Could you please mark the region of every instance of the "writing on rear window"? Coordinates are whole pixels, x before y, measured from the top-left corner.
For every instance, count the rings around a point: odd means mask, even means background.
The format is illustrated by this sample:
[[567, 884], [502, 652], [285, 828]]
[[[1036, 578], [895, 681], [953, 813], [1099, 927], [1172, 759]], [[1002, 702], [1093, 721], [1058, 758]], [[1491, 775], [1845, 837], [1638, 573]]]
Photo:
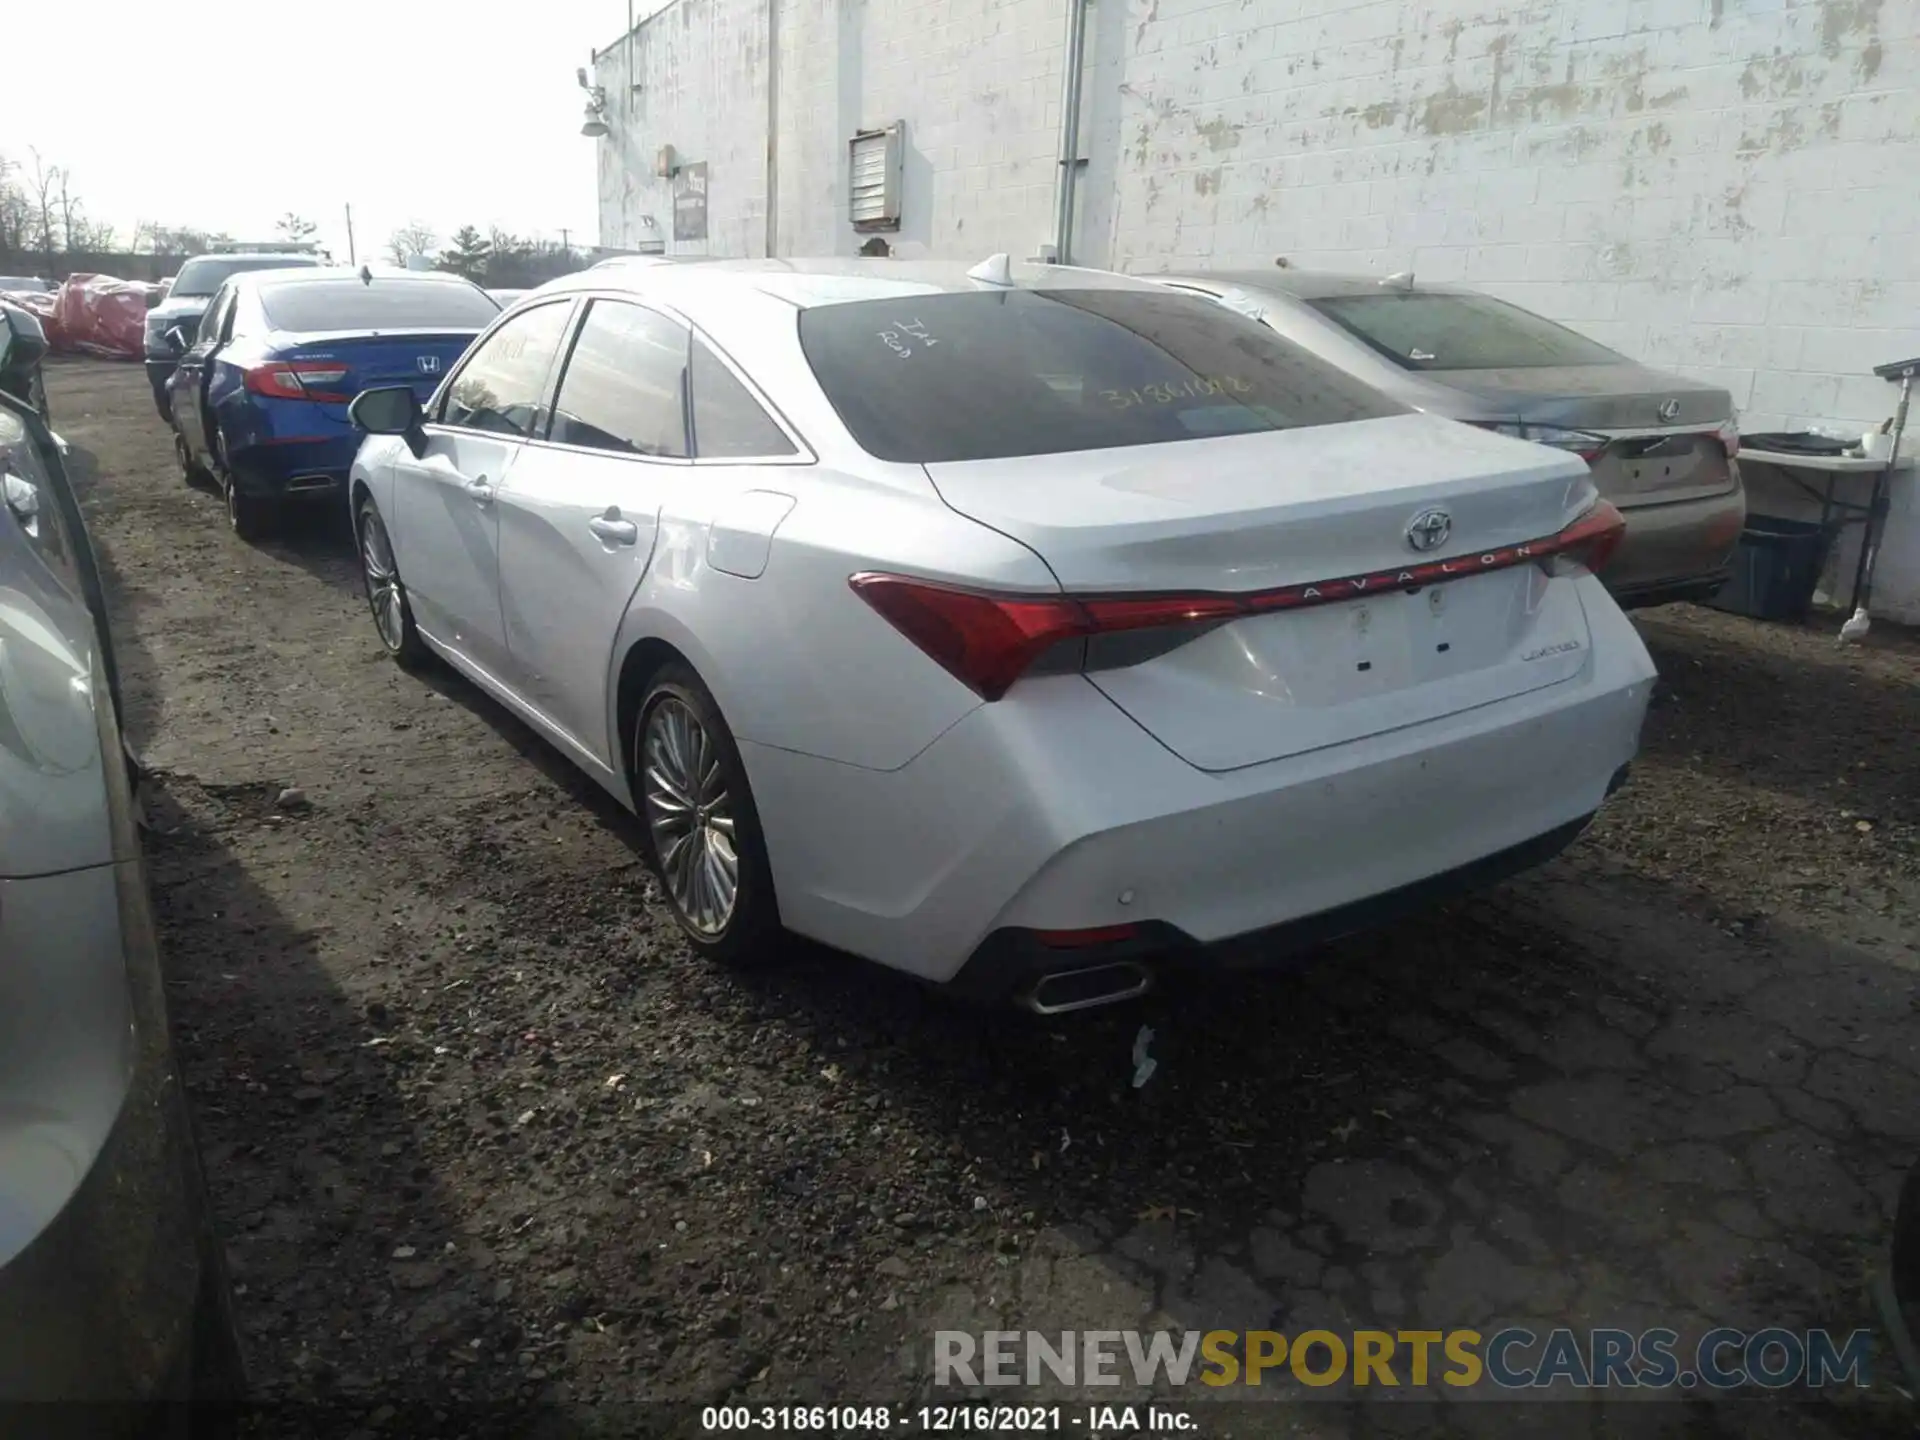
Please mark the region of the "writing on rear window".
[[923, 322], [917, 318], [907, 320], [895, 320], [890, 328], [878, 332], [880, 340], [902, 358], [906, 358], [913, 354], [913, 342], [929, 347], [939, 344], [937, 339], [928, 334]]
[[1163, 405], [1190, 398], [1227, 395], [1244, 395], [1252, 392], [1253, 386], [1245, 378], [1229, 375], [1195, 375], [1190, 378], [1126, 389], [1106, 389], [1101, 392], [1103, 398], [1119, 410], [1138, 405]]

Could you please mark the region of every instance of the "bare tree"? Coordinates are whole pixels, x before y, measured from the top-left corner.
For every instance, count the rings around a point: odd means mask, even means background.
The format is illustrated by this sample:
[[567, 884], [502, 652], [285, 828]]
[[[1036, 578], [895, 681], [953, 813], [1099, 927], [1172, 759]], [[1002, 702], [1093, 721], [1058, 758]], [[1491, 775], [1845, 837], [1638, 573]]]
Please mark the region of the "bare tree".
[[414, 221], [393, 231], [389, 238], [387, 250], [395, 265], [404, 266], [411, 257], [431, 255], [437, 242], [437, 234], [430, 226]]
[[34, 168], [29, 199], [31, 210], [30, 223], [33, 227], [35, 240], [44, 264], [50, 269], [56, 249], [55, 236], [55, 202], [63, 180], [62, 167], [48, 167], [37, 150], [30, 147]]

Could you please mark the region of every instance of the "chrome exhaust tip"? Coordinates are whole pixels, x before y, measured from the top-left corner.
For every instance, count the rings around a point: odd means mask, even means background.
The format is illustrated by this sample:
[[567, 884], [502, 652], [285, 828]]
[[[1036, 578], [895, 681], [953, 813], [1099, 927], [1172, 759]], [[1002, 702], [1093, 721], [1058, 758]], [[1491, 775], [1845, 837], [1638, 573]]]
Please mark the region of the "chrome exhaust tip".
[[1021, 997], [1021, 1003], [1037, 1015], [1051, 1016], [1118, 1003], [1139, 997], [1152, 988], [1153, 972], [1145, 965], [1132, 961], [1120, 961], [1050, 973], [1039, 978]]

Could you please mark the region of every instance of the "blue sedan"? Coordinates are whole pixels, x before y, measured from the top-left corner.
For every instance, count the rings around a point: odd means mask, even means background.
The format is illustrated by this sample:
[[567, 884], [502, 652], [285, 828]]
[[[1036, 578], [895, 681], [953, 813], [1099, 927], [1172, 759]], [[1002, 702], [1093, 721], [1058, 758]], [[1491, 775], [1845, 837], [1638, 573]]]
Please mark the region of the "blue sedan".
[[217, 292], [168, 386], [177, 458], [188, 479], [211, 477], [224, 492], [230, 524], [245, 539], [265, 534], [291, 497], [341, 494], [361, 437], [347, 416], [347, 405], [363, 389], [407, 383], [425, 401], [477, 335], [501, 313], [497, 303], [467, 280], [445, 273], [327, 267], [234, 275]]

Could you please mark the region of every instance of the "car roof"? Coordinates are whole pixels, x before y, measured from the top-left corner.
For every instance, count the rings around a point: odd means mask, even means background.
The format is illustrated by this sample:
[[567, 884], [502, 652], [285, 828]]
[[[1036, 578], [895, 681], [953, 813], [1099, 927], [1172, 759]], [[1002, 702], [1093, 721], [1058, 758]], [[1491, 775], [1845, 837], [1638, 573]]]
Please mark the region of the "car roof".
[[462, 285], [479, 288], [463, 277], [450, 272], [410, 270], [397, 267], [302, 266], [298, 275], [284, 274], [271, 269], [247, 272], [231, 277], [229, 283], [263, 290], [294, 285], [309, 285], [328, 281], [385, 282], [400, 280], [425, 283]]
[[246, 260], [269, 259], [280, 260], [292, 265], [316, 267], [323, 264], [319, 257], [306, 252], [294, 251], [274, 251], [237, 250], [209, 252], [190, 257], [185, 263], [203, 260]]
[[1441, 294], [1463, 294], [1468, 292], [1454, 286], [1417, 284], [1417, 279], [1393, 278], [1390, 286], [1387, 277], [1277, 267], [1266, 271], [1212, 270], [1173, 271], [1153, 278], [1168, 280], [1193, 280], [1213, 284], [1290, 295], [1303, 300], [1323, 299], [1378, 294], [1385, 290]]
[[[938, 293], [966, 293], [994, 287], [969, 275], [974, 263], [962, 261], [911, 261], [877, 257], [854, 258], [712, 260], [696, 265], [598, 266], [554, 281], [541, 288], [549, 294], [578, 289], [627, 289], [668, 298], [715, 300], [725, 295], [758, 294], [801, 308]], [[1104, 288], [1149, 291], [1159, 288], [1148, 281], [1104, 271], [1014, 261], [1009, 268], [1009, 289]]]

